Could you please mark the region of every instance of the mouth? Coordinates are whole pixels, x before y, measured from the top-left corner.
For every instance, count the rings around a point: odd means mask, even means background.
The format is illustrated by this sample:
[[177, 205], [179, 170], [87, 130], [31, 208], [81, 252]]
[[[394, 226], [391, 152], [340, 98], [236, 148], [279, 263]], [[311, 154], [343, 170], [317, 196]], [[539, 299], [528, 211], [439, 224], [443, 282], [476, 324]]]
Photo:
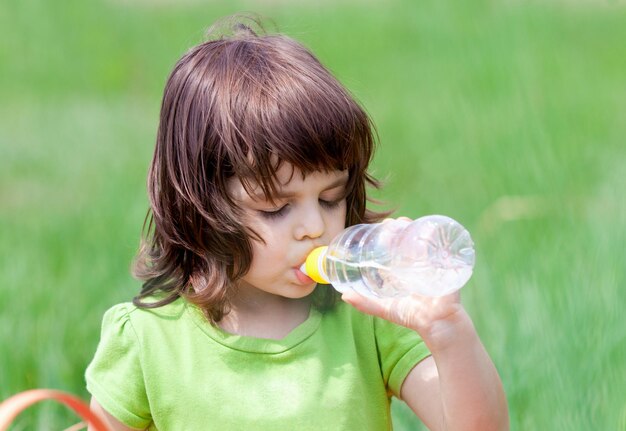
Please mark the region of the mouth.
[[317, 282], [304, 273], [301, 269], [304, 264], [305, 264], [306, 260], [312, 251], [321, 245], [317, 245], [312, 248], [308, 250], [306, 254], [300, 259], [298, 264], [293, 267], [296, 277], [300, 283], [304, 285], [317, 284]]
[[308, 285], [316, 283], [316, 282], [304, 273], [298, 268], [294, 268], [295, 274], [297, 279], [300, 283], [304, 285]]

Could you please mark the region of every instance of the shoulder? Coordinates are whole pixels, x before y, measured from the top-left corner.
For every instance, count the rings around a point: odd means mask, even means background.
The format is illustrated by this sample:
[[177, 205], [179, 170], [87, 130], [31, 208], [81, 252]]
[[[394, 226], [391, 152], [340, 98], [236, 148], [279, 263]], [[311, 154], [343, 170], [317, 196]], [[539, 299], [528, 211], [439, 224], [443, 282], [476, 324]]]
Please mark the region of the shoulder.
[[348, 304], [342, 302], [337, 304], [333, 309], [324, 314], [323, 322], [326, 334], [331, 337], [335, 337], [335, 334], [349, 332], [357, 343], [373, 344], [381, 357], [388, 361], [393, 367], [400, 361], [407, 361], [407, 366], [413, 361], [413, 365], [429, 355], [428, 349], [417, 332], [384, 319], [363, 313]]
[[171, 323], [180, 320], [184, 313], [186, 302], [180, 298], [167, 305], [154, 308], [149, 308], [139, 307], [129, 302], [117, 304], [109, 308], [104, 314], [102, 321], [102, 328], [103, 332], [127, 332], [131, 331], [137, 334], [151, 328], [155, 329], [164, 325], [171, 326]]

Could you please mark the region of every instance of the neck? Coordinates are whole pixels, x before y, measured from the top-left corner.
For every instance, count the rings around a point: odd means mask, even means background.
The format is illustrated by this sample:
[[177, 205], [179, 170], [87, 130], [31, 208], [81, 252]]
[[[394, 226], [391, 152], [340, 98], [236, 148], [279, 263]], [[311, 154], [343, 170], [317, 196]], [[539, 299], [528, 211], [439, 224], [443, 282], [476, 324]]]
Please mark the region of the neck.
[[238, 335], [274, 339], [282, 339], [298, 326], [308, 319], [311, 303], [310, 297], [291, 299], [269, 294], [261, 295], [242, 291], [232, 300], [230, 312], [219, 322], [220, 328], [227, 332]]

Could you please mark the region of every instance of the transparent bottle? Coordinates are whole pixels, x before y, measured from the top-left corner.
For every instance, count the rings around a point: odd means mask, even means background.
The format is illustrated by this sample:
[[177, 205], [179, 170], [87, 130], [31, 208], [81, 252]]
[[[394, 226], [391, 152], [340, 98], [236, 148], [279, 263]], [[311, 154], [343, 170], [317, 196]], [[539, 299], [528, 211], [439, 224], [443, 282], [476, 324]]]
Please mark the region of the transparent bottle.
[[449, 217], [438, 215], [429, 215], [412, 221], [402, 220], [390, 220], [375, 224], [361, 224], [349, 227], [334, 238], [329, 245], [314, 249], [300, 269], [318, 283], [332, 284], [335, 289], [341, 292], [352, 289], [363, 295], [382, 297], [404, 296], [414, 293], [434, 297], [449, 294], [461, 288], [471, 277], [475, 260], [475, 254], [471, 237], [464, 227]]

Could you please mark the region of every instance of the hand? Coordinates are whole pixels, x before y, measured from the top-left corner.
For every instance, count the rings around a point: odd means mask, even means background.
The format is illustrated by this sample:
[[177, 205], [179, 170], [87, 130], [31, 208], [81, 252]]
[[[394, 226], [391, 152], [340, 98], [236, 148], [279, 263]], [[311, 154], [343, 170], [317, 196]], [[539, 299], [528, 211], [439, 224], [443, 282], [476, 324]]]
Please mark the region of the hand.
[[[348, 291], [343, 294], [342, 299], [361, 311], [390, 321], [417, 331], [429, 347], [439, 347], [452, 342], [455, 336], [459, 334], [459, 329], [466, 325], [473, 326], [460, 301], [460, 295], [458, 291], [451, 294], [439, 297], [428, 297], [417, 294], [403, 297], [365, 297], [353, 291]], [[398, 221], [410, 222], [411, 220], [405, 217], [399, 217]], [[383, 223], [391, 221], [393, 219], [385, 219]]]

